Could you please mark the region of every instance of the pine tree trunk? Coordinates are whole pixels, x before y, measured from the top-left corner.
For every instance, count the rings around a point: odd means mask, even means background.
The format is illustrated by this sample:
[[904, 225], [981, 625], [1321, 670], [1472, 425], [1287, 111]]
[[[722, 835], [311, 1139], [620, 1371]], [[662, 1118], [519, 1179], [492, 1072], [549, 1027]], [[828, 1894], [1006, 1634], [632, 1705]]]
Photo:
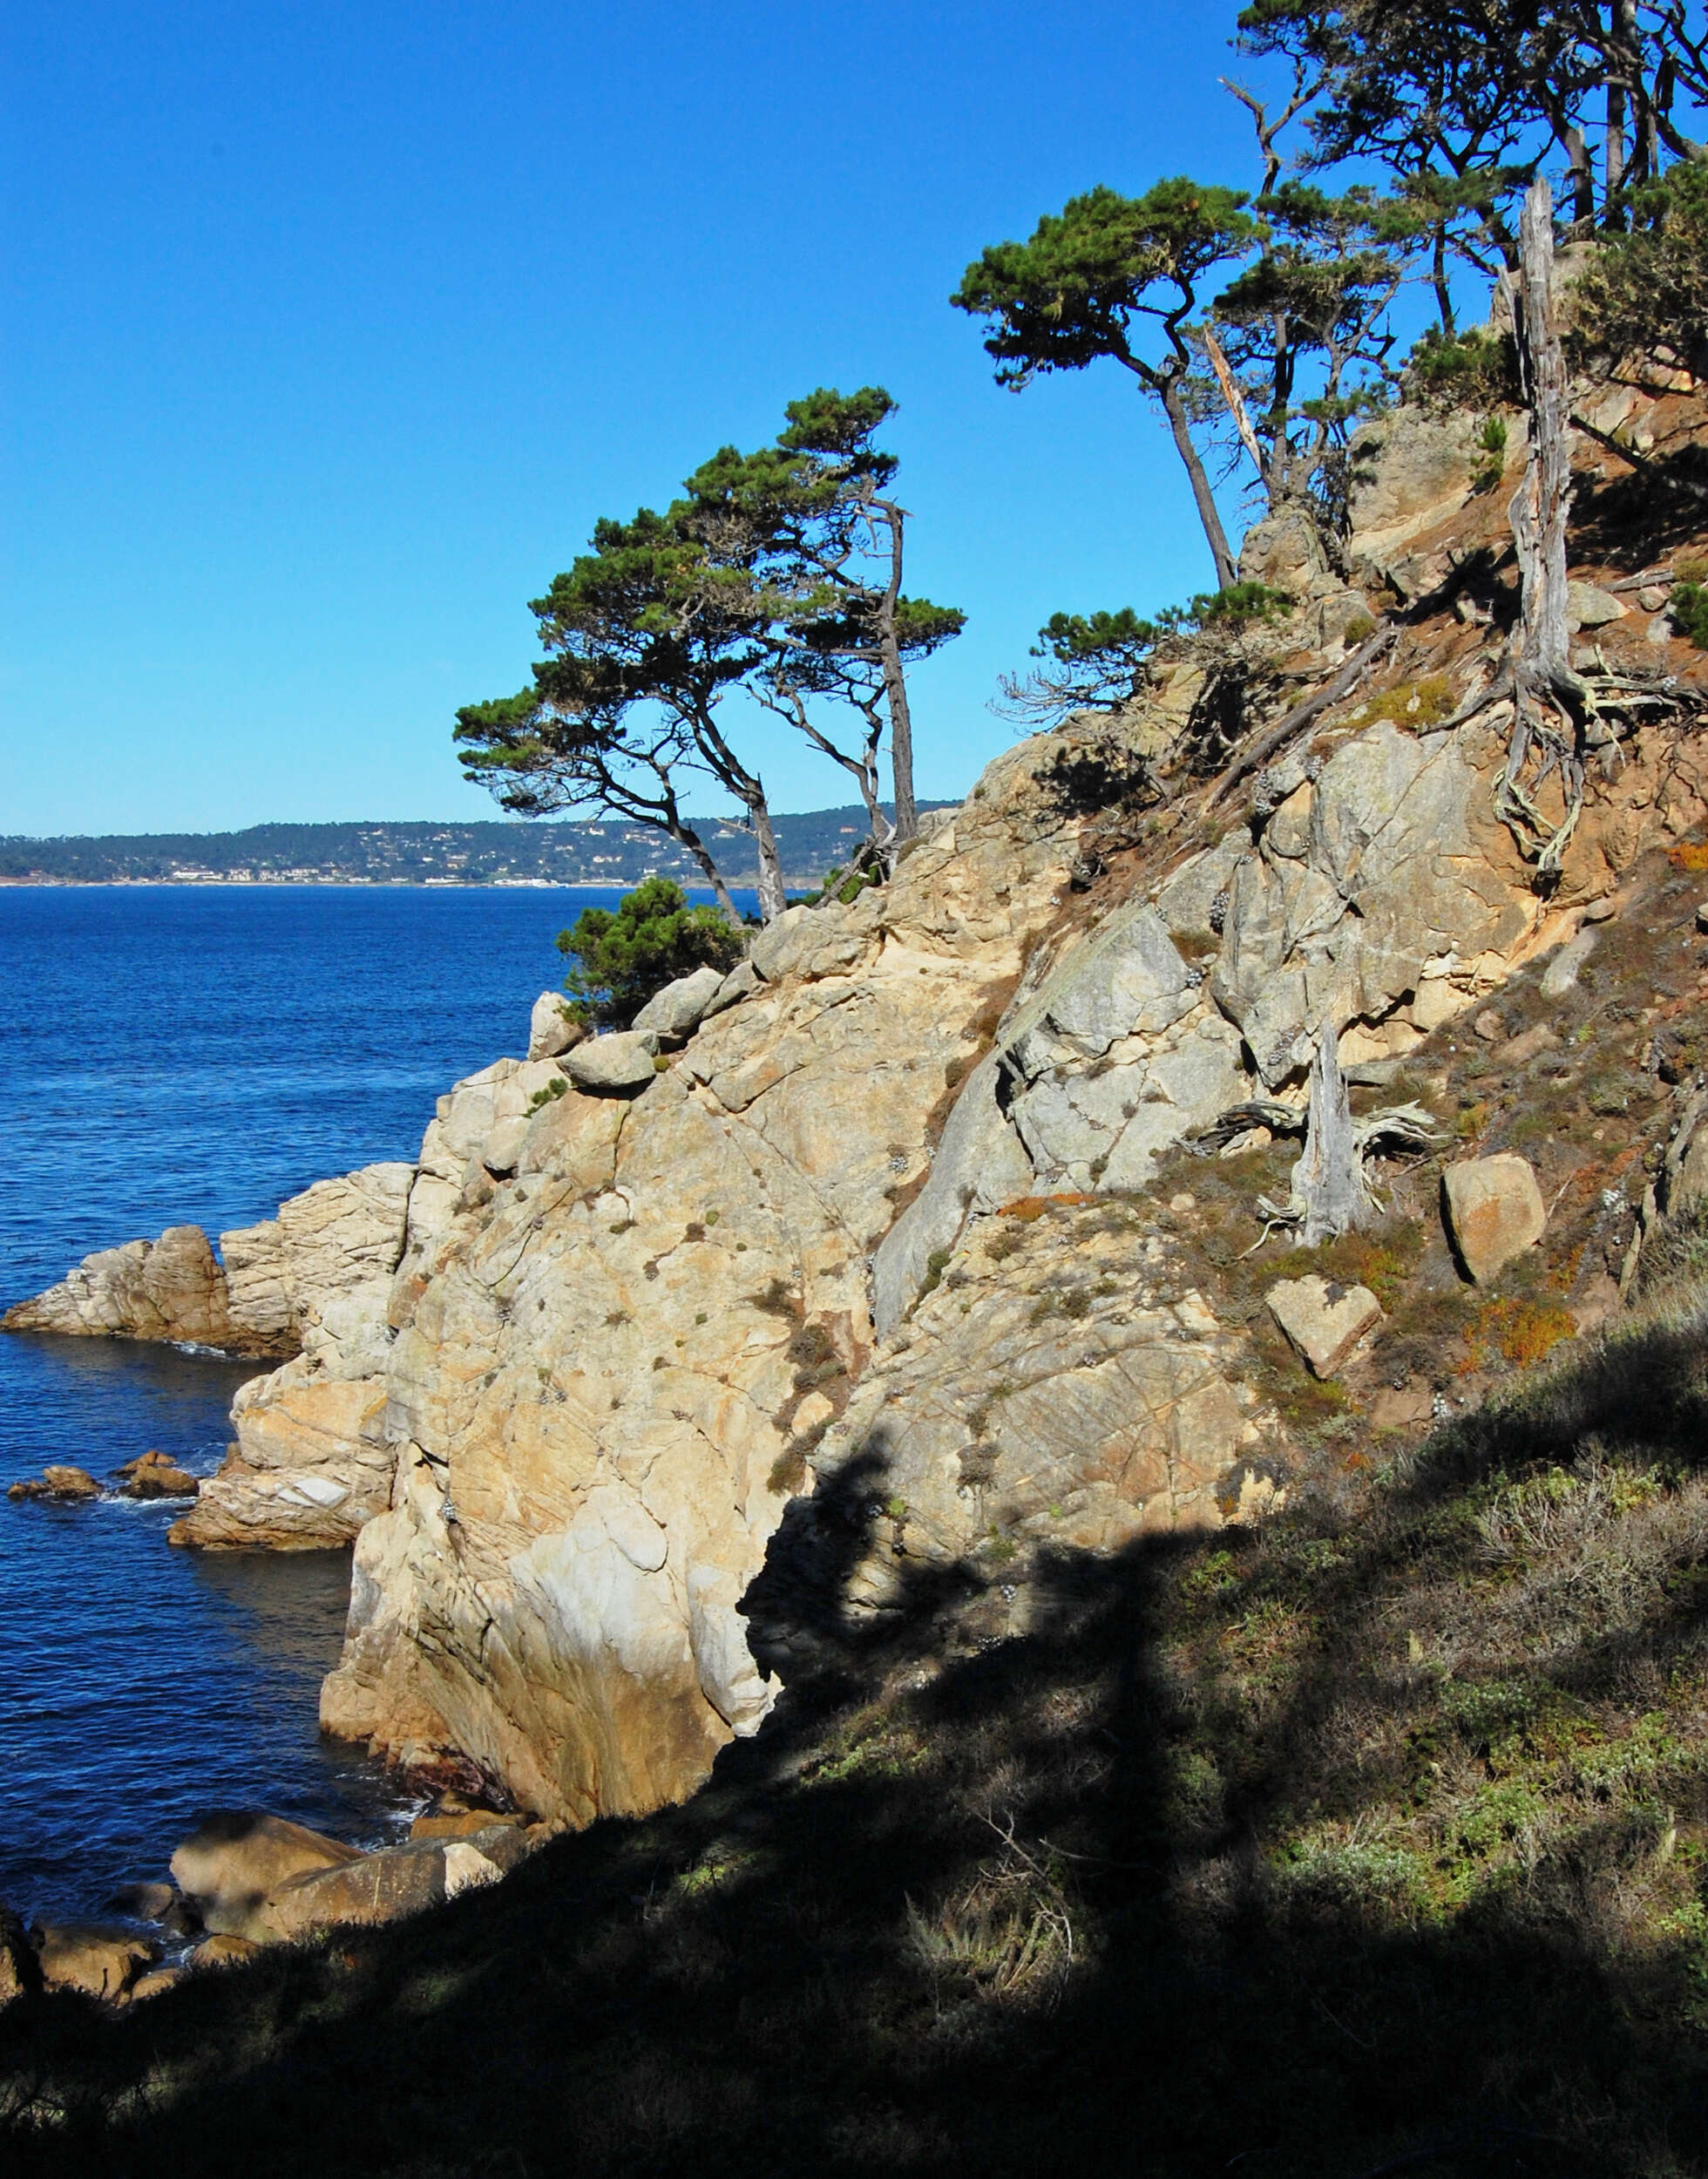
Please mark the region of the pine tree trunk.
[[680, 823], [667, 827], [671, 836], [699, 865], [707, 879], [720, 909], [732, 927], [739, 927], [742, 920], [720, 869], [698, 834], [689, 827]]
[[918, 821], [914, 792], [911, 714], [898, 651], [892, 633], [884, 647], [884, 675], [890, 711], [891, 757], [896, 816], [892, 840], [897, 846], [917, 835]]
[[1188, 472], [1199, 518], [1212, 554], [1218, 589], [1229, 587], [1236, 580], [1236, 564], [1215, 503], [1206, 471], [1192, 438], [1176, 378], [1163, 378], [1156, 384], [1180, 457]]
[[762, 798], [749, 804], [757, 851], [758, 865], [757, 887], [762, 920], [768, 924], [782, 913], [787, 902], [781, 862], [767, 806]]
[[[1567, 532], [1572, 494], [1567, 422], [1569, 401], [1565, 365], [1555, 317], [1553, 293], [1553, 205], [1550, 184], [1538, 177], [1525, 195], [1521, 222], [1522, 291], [1513, 315], [1529, 418], [1529, 448], [1525, 473], [1508, 510], [1521, 573], [1521, 627], [1511, 675], [1515, 719], [1496, 808], [1524, 852], [1535, 854], [1539, 880], [1556, 874], [1581, 811], [1584, 772], [1582, 727], [1588, 713], [1587, 692], [1570, 665], [1568, 621]], [[1532, 746], [1539, 737], [1557, 761], [1565, 808], [1559, 824], [1545, 819], [1526, 793], [1522, 778]]]
[[888, 523], [891, 546], [891, 573], [879, 609], [878, 639], [885, 696], [890, 716], [891, 762], [896, 816], [891, 844], [898, 846], [916, 836], [918, 826], [913, 777], [913, 754], [911, 715], [896, 626], [896, 615], [903, 583], [904, 513], [898, 504], [875, 500], [872, 505]]

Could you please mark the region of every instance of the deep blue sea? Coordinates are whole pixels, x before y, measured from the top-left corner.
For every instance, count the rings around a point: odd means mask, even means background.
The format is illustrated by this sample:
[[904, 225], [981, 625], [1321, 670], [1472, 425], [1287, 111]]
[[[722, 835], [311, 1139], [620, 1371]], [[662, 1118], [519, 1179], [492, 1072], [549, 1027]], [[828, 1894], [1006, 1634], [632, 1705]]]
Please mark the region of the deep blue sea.
[[[531, 1001], [565, 972], [552, 940], [586, 903], [617, 898], [594, 890], [269, 887], [0, 888], [0, 1306], [42, 1289], [87, 1252], [192, 1221], [216, 1232], [260, 1218], [315, 1179], [376, 1160], [413, 1158], [438, 1093], [497, 1056], [525, 1052]], [[10, 1502], [0, 1494], [0, 1901], [30, 1917], [97, 1913], [119, 1883], [162, 1875], [173, 1846], [207, 1807], [261, 1806], [362, 1843], [403, 1822], [400, 1796], [374, 1767], [316, 1734], [317, 1684], [339, 1652], [348, 1590], [348, 1555], [210, 1556], [171, 1550], [164, 1538], [174, 1509], [109, 1497], [83, 1507]], [[54, 1461], [76, 1462], [103, 1480], [124, 1460], [156, 1447], [205, 1474], [222, 1457], [231, 1393], [254, 1368], [126, 1342], [0, 1336], [0, 1489]]]

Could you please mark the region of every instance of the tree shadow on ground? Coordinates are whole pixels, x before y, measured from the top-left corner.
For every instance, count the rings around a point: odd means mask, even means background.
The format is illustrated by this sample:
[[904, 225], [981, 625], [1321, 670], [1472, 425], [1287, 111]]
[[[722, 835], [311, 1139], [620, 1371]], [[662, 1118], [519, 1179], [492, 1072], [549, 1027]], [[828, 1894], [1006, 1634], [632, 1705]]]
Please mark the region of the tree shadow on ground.
[[[758, 1651], [789, 1661], [790, 1686], [762, 1733], [726, 1750], [708, 1786], [682, 1807], [556, 1841], [499, 1887], [405, 1926], [351, 1932], [192, 1984], [112, 2022], [66, 1997], [0, 2014], [10, 2171], [41, 2172], [453, 2175], [1046, 2172], [1285, 2176], [1681, 2173], [1708, 2169], [1704, 1949], [1638, 1943], [1608, 1904], [1631, 1879], [1635, 1802], [1581, 1811], [1525, 1860], [1506, 1839], [1453, 1912], [1395, 1889], [1358, 1829], [1400, 1795], [1447, 1692], [1541, 1669], [1538, 1632], [1489, 1633], [1544, 1558], [1488, 1596], [1489, 1537], [1538, 1476], [1659, 1475], [1616, 1517], [1671, 1519], [1628, 1610], [1557, 1599], [1544, 1676], [1578, 1702], [1701, 1676], [1700, 1532], [1682, 1518], [1708, 1467], [1701, 1313], [1651, 1325], [1503, 1411], [1472, 1417], [1348, 1505], [1305, 1504], [1258, 1536], [1147, 1539], [1116, 1558], [1048, 1553], [1009, 1600], [971, 1569], [899, 1562], [893, 1610], [851, 1610], [849, 1578], [883, 1537], [881, 1440], [790, 1512], [749, 1604]], [[1332, 1817], [1354, 1846], [1318, 1870], [1277, 1856], [1276, 1841]], [[1676, 1836], [1704, 1824], [1699, 1777], [1684, 1759], [1663, 1781]], [[1413, 1659], [1416, 1626], [1445, 1643], [1459, 1614], [1460, 1680]]]

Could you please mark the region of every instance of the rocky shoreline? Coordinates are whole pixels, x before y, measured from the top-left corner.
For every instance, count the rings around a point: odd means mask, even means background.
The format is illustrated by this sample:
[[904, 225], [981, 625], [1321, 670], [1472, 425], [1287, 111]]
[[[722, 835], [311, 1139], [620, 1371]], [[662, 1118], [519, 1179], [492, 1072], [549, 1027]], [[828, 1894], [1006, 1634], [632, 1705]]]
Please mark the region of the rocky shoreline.
[[[193, 1340], [279, 1362], [237, 1394], [232, 1449], [171, 1538], [207, 1550], [355, 1545], [348, 1638], [321, 1696], [322, 1726], [409, 1771], [459, 1763], [550, 1826], [646, 1812], [694, 1792], [723, 1747], [756, 1734], [821, 1627], [878, 1627], [925, 1578], [979, 1590], [994, 1639], [1028, 1630], [1051, 1555], [1264, 1520], [1331, 1458], [1336, 1420], [1412, 1432], [1617, 1308], [1650, 1232], [1708, 1191], [1708, 1144], [1684, 970], [1698, 935], [1677, 888], [1707, 863], [1708, 764], [1683, 722], [1702, 663], [1616, 567], [1575, 569], [1580, 671], [1602, 676], [1607, 750], [1548, 886], [1496, 810], [1511, 716], [1459, 713], [1494, 670], [1490, 571], [1508, 547], [1498, 495], [1473, 492], [1463, 431], [1403, 411], [1383, 423], [1343, 568], [1285, 517], [1252, 532], [1241, 570], [1298, 601], [1284, 665], [1308, 716], [1257, 769], [1208, 779], [1189, 750], [1226, 659], [1183, 645], [1122, 712], [1081, 715], [1000, 757], [959, 809], [933, 814], [883, 888], [784, 912], [730, 975], [682, 979], [625, 1033], [580, 1041], [542, 994], [525, 1057], [500, 1057], [440, 1098], [417, 1158], [325, 1180], [214, 1246], [193, 1227], [98, 1254], [3, 1320], [10, 1329]], [[1332, 1123], [1385, 1236], [1320, 1259], [1304, 1216], [1309, 1154]], [[1657, 1135], [1650, 1154], [1612, 1139], [1639, 1107]], [[1620, 704], [1664, 664], [1674, 698]], [[1547, 822], [1564, 824], [1557, 776], [1535, 785]], [[1390, 618], [1379, 655], [1360, 622]]]
[[452, 1793], [413, 1823], [406, 1842], [366, 1851], [264, 1811], [211, 1811], [172, 1853], [169, 1881], [144, 1881], [125, 1887], [108, 1904], [124, 1920], [25, 1924], [0, 1906], [0, 2000], [45, 1990], [73, 1990], [116, 2007], [156, 1997], [195, 1973], [223, 1969], [253, 1958], [268, 1945], [296, 1942], [341, 1925], [382, 1924], [430, 1910], [471, 1889], [498, 1882], [552, 1833], [515, 1814], [477, 1806]]

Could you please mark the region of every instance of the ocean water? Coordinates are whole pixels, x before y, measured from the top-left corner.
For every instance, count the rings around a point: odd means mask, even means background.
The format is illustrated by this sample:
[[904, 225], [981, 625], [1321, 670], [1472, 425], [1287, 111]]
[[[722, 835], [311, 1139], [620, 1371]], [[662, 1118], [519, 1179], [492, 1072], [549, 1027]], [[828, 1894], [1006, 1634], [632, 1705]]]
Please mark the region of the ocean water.
[[[617, 896], [592, 889], [303, 888], [0, 888], [0, 1306], [42, 1289], [87, 1252], [192, 1221], [213, 1233], [264, 1217], [312, 1180], [376, 1160], [414, 1157], [437, 1094], [496, 1056], [525, 1051], [531, 1001], [564, 974], [552, 939], [586, 905]], [[0, 1495], [0, 1901], [31, 1917], [94, 1914], [122, 1882], [161, 1875], [173, 1846], [207, 1807], [261, 1806], [365, 1843], [398, 1828], [406, 1811], [378, 1768], [316, 1733], [317, 1685], [339, 1652], [348, 1590], [348, 1555], [210, 1556], [171, 1550], [164, 1537], [175, 1509], [108, 1497], [83, 1507], [10, 1502]], [[74, 1461], [104, 1481], [121, 1462], [154, 1447], [207, 1474], [223, 1456], [232, 1391], [255, 1367], [132, 1342], [0, 1336], [0, 1489], [54, 1461]]]

